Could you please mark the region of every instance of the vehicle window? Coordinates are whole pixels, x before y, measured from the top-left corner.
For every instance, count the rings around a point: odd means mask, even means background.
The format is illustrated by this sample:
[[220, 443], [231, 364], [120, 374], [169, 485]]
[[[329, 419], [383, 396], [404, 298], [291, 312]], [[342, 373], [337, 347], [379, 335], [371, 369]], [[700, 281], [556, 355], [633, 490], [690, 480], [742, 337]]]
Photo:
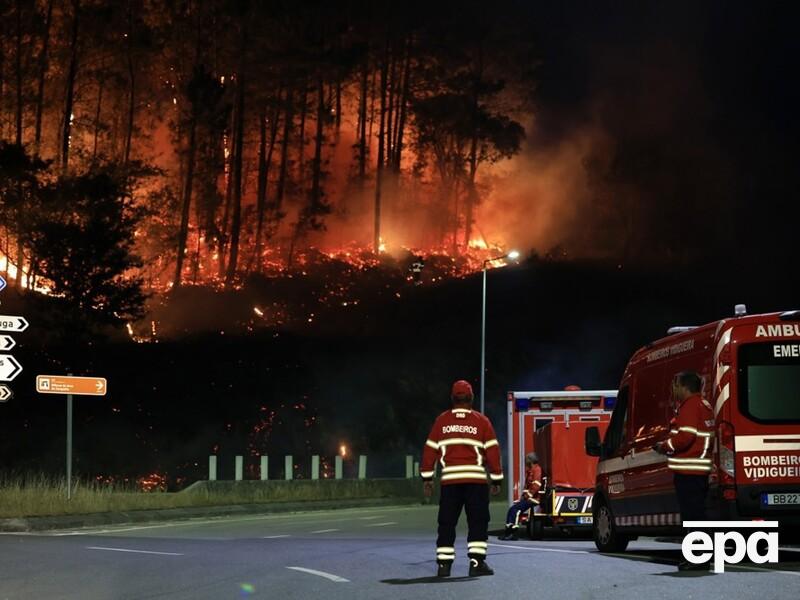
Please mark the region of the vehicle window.
[[663, 363], [644, 368], [636, 374], [634, 386], [635, 390], [636, 403], [630, 412], [630, 417], [632, 425], [631, 432], [633, 443], [639, 447], [644, 446], [648, 447], [652, 446], [655, 440], [664, 430], [669, 422], [670, 396], [670, 378], [665, 377], [665, 367]]
[[617, 401], [605, 436], [604, 443], [606, 454], [612, 455], [621, 447], [624, 440], [628, 414], [628, 405], [629, 387], [626, 385], [621, 388], [617, 397]]
[[739, 350], [738, 377], [739, 403], [740, 411], [755, 421], [762, 422], [789, 423], [800, 422], [800, 342], [772, 343], [749, 344], [741, 346]]
[[553, 420], [552, 418], [538, 418], [536, 419], [535, 420], [535, 431], [538, 431], [544, 427], [554, 421]]

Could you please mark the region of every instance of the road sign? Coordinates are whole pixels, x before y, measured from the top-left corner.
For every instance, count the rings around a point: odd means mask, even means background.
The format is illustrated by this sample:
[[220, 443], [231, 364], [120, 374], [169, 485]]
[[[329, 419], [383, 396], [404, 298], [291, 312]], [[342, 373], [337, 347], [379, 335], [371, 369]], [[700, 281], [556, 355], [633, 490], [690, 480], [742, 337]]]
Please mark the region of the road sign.
[[106, 395], [107, 387], [107, 379], [98, 377], [85, 377], [42, 375], [36, 376], [36, 391], [40, 393], [49, 394], [66, 394], [83, 395], [102, 396]]
[[0, 291], [2, 291], [7, 285], [7, 283], [5, 279], [1, 276], [0, 277]]
[[12, 349], [16, 344], [15, 340], [11, 336], [7, 335], [0, 335], [0, 351], [7, 351]]
[[22, 367], [19, 363], [13, 356], [5, 354], [0, 354], [0, 382], [9, 382], [16, 378], [22, 371]]
[[0, 403], [5, 403], [13, 396], [13, 392], [5, 385], [0, 385]]
[[22, 316], [4, 315], [0, 315], [0, 331], [13, 332], [21, 332], [28, 328], [28, 322]]

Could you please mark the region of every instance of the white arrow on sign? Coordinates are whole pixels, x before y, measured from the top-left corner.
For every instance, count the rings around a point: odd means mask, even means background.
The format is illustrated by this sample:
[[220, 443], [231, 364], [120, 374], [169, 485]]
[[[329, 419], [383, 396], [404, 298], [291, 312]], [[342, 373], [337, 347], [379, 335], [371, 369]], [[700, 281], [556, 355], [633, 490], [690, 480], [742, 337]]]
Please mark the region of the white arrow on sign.
[[7, 351], [12, 349], [16, 344], [15, 340], [11, 336], [7, 335], [0, 335], [0, 351]]
[[20, 316], [6, 315], [0, 315], [0, 331], [15, 332], [23, 332], [29, 325], [26, 319]]
[[0, 354], [0, 381], [5, 382], [9, 382], [16, 378], [22, 371], [22, 367], [19, 363], [12, 355]]
[[7, 283], [5, 279], [1, 276], [0, 277], [0, 291], [2, 291], [7, 285]]
[[7, 402], [13, 395], [12, 391], [8, 387], [4, 385], [0, 385], [0, 402]]

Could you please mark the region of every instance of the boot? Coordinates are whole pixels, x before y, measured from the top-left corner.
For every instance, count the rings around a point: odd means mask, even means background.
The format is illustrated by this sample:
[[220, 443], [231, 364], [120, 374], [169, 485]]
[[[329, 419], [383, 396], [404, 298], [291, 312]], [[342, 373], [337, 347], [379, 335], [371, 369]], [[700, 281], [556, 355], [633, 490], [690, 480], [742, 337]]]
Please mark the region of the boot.
[[448, 561], [439, 561], [438, 564], [437, 576], [442, 578], [450, 576], [451, 572], [452, 562]]
[[511, 525], [506, 525], [504, 533], [497, 538], [500, 540], [506, 541], [514, 539], [514, 527]]
[[494, 572], [484, 560], [480, 559], [470, 558], [469, 577], [489, 576], [494, 575]]

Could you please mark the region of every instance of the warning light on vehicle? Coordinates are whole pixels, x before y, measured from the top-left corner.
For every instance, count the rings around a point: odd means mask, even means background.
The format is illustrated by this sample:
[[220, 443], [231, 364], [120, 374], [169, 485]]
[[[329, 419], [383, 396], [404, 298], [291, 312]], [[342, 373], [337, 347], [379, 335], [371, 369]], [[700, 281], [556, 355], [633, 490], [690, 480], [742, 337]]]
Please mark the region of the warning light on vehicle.
[[604, 400], [603, 405], [605, 410], [612, 410], [614, 407], [616, 402], [616, 398], [614, 397], [605, 397]]
[[592, 407], [592, 401], [581, 401], [579, 404], [579, 410], [582, 411], [591, 411]]

